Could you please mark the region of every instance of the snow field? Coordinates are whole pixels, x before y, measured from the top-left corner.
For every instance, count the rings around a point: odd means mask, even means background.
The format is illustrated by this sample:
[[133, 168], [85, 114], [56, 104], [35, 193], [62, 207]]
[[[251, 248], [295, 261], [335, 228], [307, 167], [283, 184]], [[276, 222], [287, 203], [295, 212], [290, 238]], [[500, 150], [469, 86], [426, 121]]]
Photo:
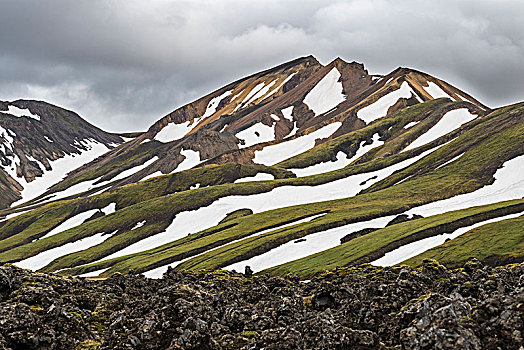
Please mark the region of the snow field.
[[[230, 212], [244, 208], [250, 208], [256, 213], [296, 205], [345, 198], [356, 195], [360, 191], [396, 171], [405, 167], [437, 149], [436, 147], [414, 158], [406, 160], [390, 167], [370, 173], [358, 174], [317, 186], [284, 186], [278, 187], [268, 192], [244, 196], [237, 195], [220, 198], [207, 207], [202, 207], [196, 210], [178, 213], [171, 224], [162, 232], [144, 239], [110, 255], [100, 260], [106, 260], [154, 248], [184, 237], [191, 233], [195, 233], [216, 225]], [[361, 182], [374, 176], [379, 178], [360, 186]]]
[[365, 228], [376, 227], [383, 227], [396, 216], [386, 216], [366, 221], [353, 223], [327, 230], [311, 234], [304, 237], [305, 241], [295, 243], [296, 240], [291, 241], [260, 255], [254, 257], [240, 262], [235, 263], [224, 268], [228, 270], [235, 270], [242, 273], [247, 265], [255, 272], [256, 272], [314, 254], [340, 245], [340, 239], [348, 234]]
[[380, 118], [386, 116], [388, 109], [392, 106], [401, 98], [408, 98], [415, 94], [411, 87], [408, 83], [404, 81], [401, 85], [400, 88], [383, 96], [373, 103], [367, 106], [359, 109], [356, 116], [368, 124], [375, 120]]
[[452, 110], [444, 114], [444, 115], [436, 124], [425, 133], [420, 136], [405, 148], [402, 152], [413, 149], [433, 141], [439, 138], [458, 128], [462, 125], [473, 120], [478, 116], [472, 114], [465, 108], [458, 109]]
[[512, 214], [487, 220], [465, 227], [460, 228], [450, 233], [446, 233], [435, 236], [422, 239], [418, 241], [407, 244], [392, 251], [387, 253], [382, 257], [370, 263], [376, 266], [393, 266], [422, 253], [430, 249], [438, 246], [446, 242], [447, 239], [453, 239], [473, 229], [487, 224], [518, 217], [524, 213], [520, 213]]
[[275, 139], [274, 133], [275, 135], [274, 127], [275, 129], [275, 124], [268, 126], [260, 122], [259, 122], [241, 131], [235, 135], [238, 138], [244, 140], [244, 144], [239, 144], [239, 148], [244, 148], [260, 143], [271, 141]]
[[343, 88], [342, 83], [339, 81], [341, 74], [335, 66], [331, 71], [322, 78], [305, 97], [303, 101], [315, 114], [317, 116], [332, 109], [345, 100], [347, 98], [343, 93]]
[[384, 144], [384, 141], [379, 141], [379, 133], [373, 135], [373, 139], [371, 144], [367, 145], [366, 146], [365, 141], [362, 142], [355, 155], [351, 158], [347, 158], [347, 156], [344, 152], [340, 151], [337, 154], [337, 160], [320, 163], [305, 168], [287, 169], [293, 172], [299, 177], [309, 176], [341, 169], [352, 163], [354, 161], [362, 156], [370, 150], [374, 148], [378, 147]]
[[[82, 141], [88, 148], [88, 150], [76, 155], [72, 154], [50, 162], [53, 171], [45, 171], [44, 165], [40, 164], [40, 168], [44, 171], [43, 175], [28, 183], [23, 177], [21, 178], [16, 177], [16, 170], [5, 169], [10, 175], [12, 177], [24, 187], [22, 194], [22, 199], [12, 204], [12, 207], [35, 198], [43, 194], [48, 188], [62, 180], [68, 173], [84, 164], [88, 163], [110, 150], [105, 145], [91, 139], [87, 139]], [[18, 157], [16, 156], [14, 160], [17, 161]]]
[[[143, 273], [146, 277], [151, 278], [162, 278], [163, 273], [167, 271], [168, 267], [174, 267], [188, 260], [201, 255], [220, 248], [225, 245], [223, 245], [216, 247], [199, 254], [165, 265], [145, 272]], [[227, 244], [233, 244], [243, 240], [247, 238], [258, 236], [274, 231], [279, 230], [291, 226], [311, 221], [315, 219], [324, 215], [326, 215], [322, 213], [298, 220], [272, 228], [268, 229], [258, 232], [246, 237], [233, 241]]]
[[261, 151], [255, 151], [255, 156], [252, 162], [265, 165], [273, 165], [294, 156], [304, 152], [311, 148], [313, 148], [315, 144], [315, 139], [320, 138], [325, 138], [330, 136], [343, 124], [340, 122], [334, 122], [323, 127], [309, 134], [287, 141], [282, 142], [278, 144], [266, 146]]
[[446, 98], [451, 98], [449, 99], [454, 100], [453, 98], [441, 89], [438, 85], [433, 82], [428, 82], [428, 87], [422, 86], [423, 88], [431, 97], [435, 99], [444, 97]]

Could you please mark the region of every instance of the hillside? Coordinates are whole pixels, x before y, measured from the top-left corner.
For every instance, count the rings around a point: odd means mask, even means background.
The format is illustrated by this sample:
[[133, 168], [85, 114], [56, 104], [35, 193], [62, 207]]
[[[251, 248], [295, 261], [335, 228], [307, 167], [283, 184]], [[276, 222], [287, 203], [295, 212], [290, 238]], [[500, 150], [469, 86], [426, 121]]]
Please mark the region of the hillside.
[[9, 217], [0, 223], [0, 261], [30, 269], [67, 275], [108, 277], [116, 273], [141, 273], [157, 279], [170, 268], [193, 271], [226, 269], [276, 275], [295, 274], [304, 280], [337, 267], [369, 263], [380, 267], [407, 263], [419, 267], [425, 257], [436, 258], [449, 267], [461, 266], [472, 257], [493, 266], [524, 261], [523, 237], [519, 227], [524, 206], [524, 103], [491, 109], [464, 92], [433, 76], [403, 67], [383, 76], [369, 74], [362, 64], [337, 59], [325, 66], [309, 55], [234, 82], [176, 110], [154, 123], [149, 130], [69, 173], [67, 177], [36, 198], [0, 212]]
[[[362, 64], [337, 59], [324, 67], [310, 55], [236, 81], [176, 110], [154, 123], [148, 131], [91, 163], [75, 171], [45, 194], [60, 192], [73, 187], [67, 194], [77, 196], [88, 189], [87, 194], [99, 193], [115, 187], [146, 180], [153, 177], [178, 172], [198, 166], [228, 163], [274, 165], [290, 158], [287, 164], [299, 168], [342, 157], [352, 158], [354, 149], [343, 149], [346, 145], [336, 144], [329, 150], [325, 150], [320, 158], [311, 158], [305, 163], [293, 158], [316, 145], [360, 129], [379, 118], [418, 103], [444, 97], [457, 101], [461, 101], [481, 114], [489, 109], [469, 95], [438, 79], [423, 73], [405, 68], [399, 68], [385, 76], [370, 75]], [[376, 137], [384, 137], [384, 129]]]
[[44, 193], [48, 187], [60, 181], [70, 171], [91, 161], [125, 141], [119, 136], [105, 132], [87, 122], [75, 113], [41, 101], [20, 100], [12, 102], [0, 101], [0, 208], [5, 208], [15, 203], [21, 203], [37, 197]]

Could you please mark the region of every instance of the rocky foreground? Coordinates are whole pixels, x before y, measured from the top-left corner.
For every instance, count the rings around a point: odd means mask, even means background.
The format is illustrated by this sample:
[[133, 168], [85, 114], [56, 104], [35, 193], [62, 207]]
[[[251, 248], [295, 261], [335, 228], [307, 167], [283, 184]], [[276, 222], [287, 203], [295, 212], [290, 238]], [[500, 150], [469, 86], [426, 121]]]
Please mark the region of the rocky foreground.
[[524, 312], [524, 264], [496, 268], [486, 267], [475, 261], [468, 262], [462, 269], [449, 271], [434, 261], [426, 261], [421, 270], [406, 267], [378, 268], [367, 265], [328, 272], [306, 283], [294, 277], [247, 276], [222, 271], [198, 274], [171, 270], [161, 280], [152, 280], [139, 275], [115, 275], [107, 280], [97, 281], [34, 273], [11, 266], [0, 267], [0, 349], [230, 349], [401, 349], [522, 349]]

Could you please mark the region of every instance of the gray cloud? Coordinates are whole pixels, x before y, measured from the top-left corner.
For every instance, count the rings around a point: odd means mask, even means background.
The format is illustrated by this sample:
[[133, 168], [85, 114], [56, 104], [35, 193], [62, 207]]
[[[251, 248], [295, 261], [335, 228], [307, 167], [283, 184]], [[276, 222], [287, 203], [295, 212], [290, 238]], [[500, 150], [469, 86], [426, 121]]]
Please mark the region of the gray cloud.
[[325, 64], [336, 57], [363, 62], [371, 73], [386, 73], [400, 66], [415, 68], [437, 76], [470, 93], [490, 106], [498, 106], [524, 100], [524, 2], [503, 0], [422, 1], [418, 0], [395, 1], [391, 0], [316, 1], [238, 0], [221, 1], [55, 0], [8, 0], [2, 2], [0, 19], [0, 100], [27, 98], [42, 99], [76, 111], [86, 119], [109, 131], [144, 130], [153, 122], [172, 110], [238, 78], [300, 56], [312, 54]]

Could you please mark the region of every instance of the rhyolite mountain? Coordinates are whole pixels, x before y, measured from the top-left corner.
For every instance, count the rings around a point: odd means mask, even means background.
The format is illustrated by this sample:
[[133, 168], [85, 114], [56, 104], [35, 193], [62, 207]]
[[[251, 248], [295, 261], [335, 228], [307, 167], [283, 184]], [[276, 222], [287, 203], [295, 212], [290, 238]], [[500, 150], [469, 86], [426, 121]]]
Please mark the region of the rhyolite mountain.
[[120, 136], [105, 132], [87, 122], [75, 113], [42, 101], [18, 100], [12, 102], [0, 101], [0, 208], [7, 207], [14, 202], [19, 200], [33, 198], [38, 194], [43, 193], [46, 188], [62, 179], [69, 171], [92, 160], [106, 152], [110, 149], [125, 142]]
[[[130, 183], [203, 165], [228, 163], [269, 165], [273, 160], [255, 159], [255, 154], [268, 146], [299, 138], [307, 134], [318, 144], [362, 128], [374, 120], [409, 106], [442, 97], [465, 102], [469, 108], [486, 111], [486, 107], [469, 95], [438, 79], [417, 71], [405, 68], [398, 68], [386, 76], [370, 75], [361, 63], [348, 63], [338, 58], [326, 66], [321, 65], [314, 57], [310, 56], [292, 61], [234, 82], [176, 110], [154, 123], [148, 131], [87, 165], [74, 171], [62, 182], [54, 186], [46, 194], [66, 189], [83, 182], [85, 186], [78, 186], [82, 190], [90, 189], [89, 194], [113, 187]], [[290, 157], [311, 148], [309, 143], [294, 150], [288, 147]], [[323, 156], [322, 161], [337, 158], [335, 153]], [[342, 149], [348, 157], [352, 156], [352, 149]], [[315, 159], [302, 167], [319, 161]], [[380, 107], [373, 103], [380, 100]]]
[[[402, 263], [420, 267], [425, 258], [436, 258], [448, 267], [460, 266], [472, 257], [492, 266], [522, 261], [524, 256], [522, 231], [524, 206], [524, 103], [491, 109], [468, 94], [435, 77], [409, 68], [399, 68], [386, 75], [371, 75], [362, 64], [338, 59], [324, 66], [311, 56], [300, 58], [231, 83], [162, 117], [144, 132], [121, 144], [120, 137], [97, 130], [63, 142], [72, 145], [80, 138], [91, 139], [109, 148], [104, 154], [70, 171], [67, 176], [24, 203], [18, 202], [0, 212], [6, 218], [0, 222], [0, 263], [12, 263], [21, 267], [59, 274], [106, 277], [118, 272], [144, 273], [147, 277], [159, 277], [170, 268], [193, 271], [222, 269], [271, 273], [275, 275], [295, 274], [305, 279], [332, 268], [369, 263], [383, 267]], [[25, 108], [44, 119], [44, 112], [18, 101], [16, 107]], [[43, 162], [38, 154], [25, 152], [28, 163]], [[41, 129], [32, 133], [45, 140], [57, 138]], [[20, 133], [6, 121], [2, 126], [13, 131], [7, 137]], [[30, 117], [12, 119], [33, 123]], [[20, 168], [19, 174], [36, 175]], [[56, 132], [64, 125], [56, 122]]]

